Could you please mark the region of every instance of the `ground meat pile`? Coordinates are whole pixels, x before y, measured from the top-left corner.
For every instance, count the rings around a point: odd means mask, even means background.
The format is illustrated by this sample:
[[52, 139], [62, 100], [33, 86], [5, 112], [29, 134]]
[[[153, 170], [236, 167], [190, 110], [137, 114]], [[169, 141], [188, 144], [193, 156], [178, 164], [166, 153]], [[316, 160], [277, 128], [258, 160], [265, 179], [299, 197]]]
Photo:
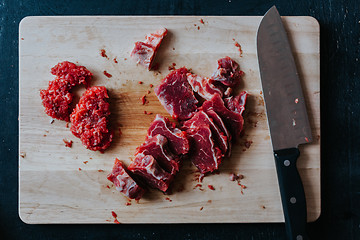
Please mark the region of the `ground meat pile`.
[[51, 69], [51, 73], [55, 75], [55, 79], [49, 82], [48, 88], [40, 91], [40, 95], [42, 100], [43, 105], [45, 108], [45, 113], [51, 117], [56, 119], [68, 121], [71, 119], [69, 117], [71, 112], [71, 104], [73, 99], [73, 95], [70, 90], [75, 86], [83, 84], [87, 87], [90, 84], [91, 78], [93, 74], [83, 66], [77, 66], [76, 64], [66, 61], [63, 62], [59, 63]]
[[[96, 87], [88, 88], [91, 81], [93, 75], [86, 67], [77, 65], [67, 61], [58, 64], [51, 69], [51, 73], [55, 75], [55, 79], [49, 82], [48, 88], [40, 91], [40, 95], [46, 114], [53, 118], [60, 120], [71, 121], [71, 131], [75, 136], [80, 138], [84, 146], [89, 149], [102, 151], [109, 147], [112, 140], [113, 134], [109, 129], [109, 115], [110, 115], [107, 91], [105, 87]], [[73, 97], [72, 88], [79, 85], [84, 85], [87, 89], [76, 106], [74, 110], [72, 109]]]

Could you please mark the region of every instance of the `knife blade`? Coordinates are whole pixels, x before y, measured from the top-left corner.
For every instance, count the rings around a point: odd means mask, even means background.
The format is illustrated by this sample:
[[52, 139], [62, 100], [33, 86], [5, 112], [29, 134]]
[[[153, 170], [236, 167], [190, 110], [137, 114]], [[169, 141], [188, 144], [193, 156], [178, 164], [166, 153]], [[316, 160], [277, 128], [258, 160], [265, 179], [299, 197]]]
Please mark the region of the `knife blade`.
[[257, 50], [260, 73], [271, 140], [273, 148], [281, 198], [284, 215], [286, 231], [288, 239], [295, 240], [301, 240], [308, 239], [306, 232], [306, 224], [307, 216], [306, 201], [303, 186], [296, 165], [297, 159], [300, 154], [298, 147], [300, 144], [309, 143], [312, 141], [311, 129], [308, 118], [305, 101], [302, 90], [301, 84], [288, 38], [280, 16], [274, 5], [263, 17], [259, 26], [257, 34]]

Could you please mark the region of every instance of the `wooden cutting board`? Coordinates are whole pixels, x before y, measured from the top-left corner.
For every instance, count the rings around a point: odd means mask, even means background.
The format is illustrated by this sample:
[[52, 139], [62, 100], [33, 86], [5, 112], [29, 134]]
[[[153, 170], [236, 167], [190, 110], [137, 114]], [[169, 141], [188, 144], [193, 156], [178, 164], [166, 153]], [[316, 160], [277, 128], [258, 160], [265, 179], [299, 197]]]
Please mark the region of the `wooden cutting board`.
[[[261, 89], [256, 51], [256, 33], [261, 17], [220, 17], [196, 16], [141, 17], [26, 17], [20, 24], [19, 82], [20, 114], [19, 133], [19, 215], [25, 223], [114, 223], [113, 210], [119, 223], [192, 223], [225, 222], [284, 222], [277, 179]], [[196, 180], [199, 173], [187, 160], [175, 180], [172, 194], [166, 195], [153, 189], [138, 203], [132, 201], [130, 206], [126, 197], [116, 191], [113, 185], [106, 178], [116, 157], [129, 164], [137, 146], [143, 142], [148, 128], [156, 113], [169, 117], [155, 96], [150, 84], [156, 85], [170, 72], [168, 68], [175, 62], [177, 67], [186, 66], [199, 75], [210, 76], [216, 67], [218, 58], [229, 56], [238, 62], [245, 75], [239, 90], [246, 90], [251, 94], [246, 106], [245, 121], [245, 133], [240, 142], [234, 145], [231, 157], [223, 160], [219, 173], [204, 178], [201, 188]], [[38, 91], [47, 87], [49, 81], [54, 79], [49, 70], [58, 63], [66, 60], [85, 66], [95, 74], [91, 86], [102, 85], [107, 87], [111, 100], [111, 122], [115, 132], [114, 140], [110, 148], [103, 154], [85, 149], [78, 138], [73, 136], [65, 122], [56, 120], [52, 123], [51, 118], [45, 114]], [[315, 221], [320, 216], [320, 101], [319, 54], [319, 26], [316, 20], [310, 17], [283, 17], [294, 53], [304, 91], [315, 142], [300, 148], [301, 154], [298, 165], [305, 189], [307, 201], [308, 221]], [[162, 26], [168, 28], [169, 33], [159, 50], [156, 61], [159, 65], [158, 71], [148, 71], [134, 63], [129, 57], [135, 41], [142, 41], [147, 33], [155, 31]], [[230, 173], [243, 174], [241, 183], [245, 188], [229, 180]], [[66, 148], [63, 139], [73, 140], [72, 148]], [[146, 93], [149, 104], [142, 105], [140, 99]], [[79, 87], [76, 91], [77, 99], [85, 89]], [[106, 51], [107, 58], [100, 56], [101, 48]], [[235, 41], [241, 45], [242, 52], [241, 57]], [[109, 78], [102, 74], [105, 70], [113, 76]], [[215, 190], [208, 189], [208, 185], [213, 185]], [[154, 113], [146, 116], [144, 111]], [[123, 133], [120, 137], [118, 127]]]

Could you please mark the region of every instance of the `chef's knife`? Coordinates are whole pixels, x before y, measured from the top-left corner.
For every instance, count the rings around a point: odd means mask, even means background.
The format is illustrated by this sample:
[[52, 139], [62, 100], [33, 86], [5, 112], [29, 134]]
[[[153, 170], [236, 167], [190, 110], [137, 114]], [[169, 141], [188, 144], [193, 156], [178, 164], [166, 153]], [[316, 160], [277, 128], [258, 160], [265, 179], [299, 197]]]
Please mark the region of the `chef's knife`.
[[307, 213], [305, 196], [303, 186], [296, 165], [297, 159], [299, 155], [298, 145], [311, 142], [312, 138], [311, 131], [300, 81], [288, 39], [280, 15], [274, 5], [265, 15], [260, 24], [257, 35], [257, 49], [260, 72], [265, 103], [268, 121], [275, 159], [278, 179], [282, 203], [285, 221], [286, 231], [289, 240], [303, 240], [308, 239], [306, 232]]

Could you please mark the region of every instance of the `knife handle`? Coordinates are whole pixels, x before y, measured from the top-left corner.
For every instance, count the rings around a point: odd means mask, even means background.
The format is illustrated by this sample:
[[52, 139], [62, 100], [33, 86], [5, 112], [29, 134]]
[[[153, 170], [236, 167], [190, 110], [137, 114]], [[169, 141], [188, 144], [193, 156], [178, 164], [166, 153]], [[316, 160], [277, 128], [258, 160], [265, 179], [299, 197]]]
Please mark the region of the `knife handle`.
[[291, 148], [287, 149], [274, 151], [277, 172], [280, 191], [285, 221], [286, 232], [289, 240], [307, 240], [309, 239], [306, 232], [307, 214], [306, 202], [304, 190], [302, 182], [298, 171], [296, 165], [297, 160], [300, 154], [298, 148]]

